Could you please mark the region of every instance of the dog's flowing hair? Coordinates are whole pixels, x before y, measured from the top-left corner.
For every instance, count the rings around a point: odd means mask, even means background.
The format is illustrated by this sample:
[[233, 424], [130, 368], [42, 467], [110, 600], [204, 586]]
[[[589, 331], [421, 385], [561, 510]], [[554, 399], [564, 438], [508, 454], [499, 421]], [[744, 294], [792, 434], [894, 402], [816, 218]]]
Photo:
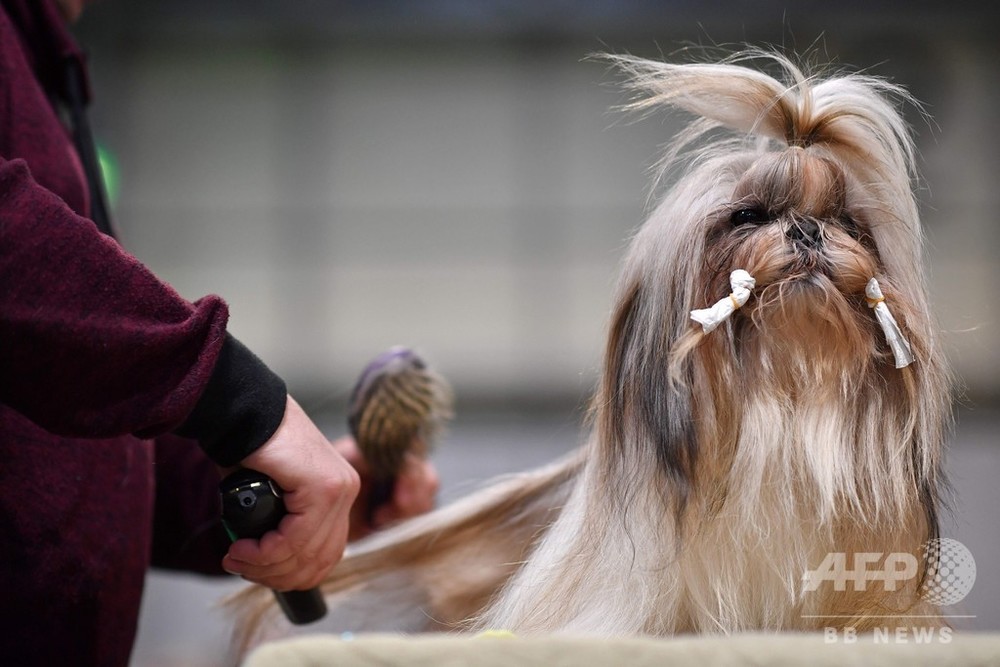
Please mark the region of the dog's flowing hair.
[[[508, 629], [520, 634], [564, 632], [616, 635], [884, 626], [886, 616], [912, 614], [933, 625], [938, 611], [919, 597], [923, 573], [893, 589], [874, 582], [859, 591], [830, 582], [806, 592], [802, 576], [831, 552], [907, 552], [919, 557], [922, 543], [937, 536], [942, 447], [950, 416], [950, 381], [929, 311], [921, 259], [922, 237], [913, 191], [914, 153], [909, 131], [896, 107], [912, 100], [897, 86], [867, 75], [807, 76], [788, 59], [767, 52], [746, 52], [719, 63], [669, 64], [611, 55], [628, 76], [634, 97], [628, 108], [644, 113], [666, 105], [689, 112], [695, 120], [675, 142], [663, 167], [683, 172], [631, 242], [616, 292], [602, 375], [591, 409], [591, 436], [578, 452], [546, 468], [507, 478], [450, 505], [354, 545], [323, 587], [331, 606], [351, 609], [351, 630]], [[269, 591], [254, 586], [232, 599], [239, 645], [245, 647], [282, 630]], [[688, 316], [729, 293], [729, 273], [746, 268], [758, 282], [748, 303], [712, 333], [704, 333]], [[864, 295], [865, 284], [876, 276], [917, 362], [898, 370]]]

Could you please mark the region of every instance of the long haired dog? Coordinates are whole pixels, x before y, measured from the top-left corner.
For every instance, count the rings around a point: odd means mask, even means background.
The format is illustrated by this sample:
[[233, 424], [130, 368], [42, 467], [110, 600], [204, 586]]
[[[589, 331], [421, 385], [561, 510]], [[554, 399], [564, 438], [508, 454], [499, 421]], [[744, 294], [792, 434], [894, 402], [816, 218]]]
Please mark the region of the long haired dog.
[[[911, 138], [895, 106], [911, 98], [889, 82], [868, 76], [808, 77], [784, 57], [753, 52], [716, 64], [666, 64], [627, 57], [610, 58], [629, 75], [635, 111], [677, 106], [696, 118], [675, 143], [668, 162], [684, 171], [631, 242], [615, 298], [602, 377], [593, 402], [591, 436], [581, 451], [548, 468], [506, 479], [465, 499], [355, 545], [324, 585], [331, 607], [345, 609], [349, 630], [509, 629], [520, 634], [566, 632], [612, 635], [913, 625], [907, 613], [935, 626], [937, 609], [919, 597], [925, 569], [899, 581], [821, 581], [819, 587], [803, 585], [803, 576], [831, 553], [854, 554], [920, 553], [922, 543], [937, 536], [942, 442], [949, 419], [950, 383], [927, 304], [921, 258], [922, 235], [911, 185], [914, 158]], [[277, 616], [268, 591], [252, 587], [233, 600], [243, 646], [283, 630], [265, 622]], [[732, 291], [731, 315], [711, 331], [691, 320], [690, 312], [724, 299]], [[895, 358], [876, 313], [889, 307], [912, 363]], [[729, 277], [738, 268], [754, 278], [738, 300]], [[776, 77], [745, 65], [752, 61], [777, 71]], [[865, 291], [875, 277], [882, 292]]]

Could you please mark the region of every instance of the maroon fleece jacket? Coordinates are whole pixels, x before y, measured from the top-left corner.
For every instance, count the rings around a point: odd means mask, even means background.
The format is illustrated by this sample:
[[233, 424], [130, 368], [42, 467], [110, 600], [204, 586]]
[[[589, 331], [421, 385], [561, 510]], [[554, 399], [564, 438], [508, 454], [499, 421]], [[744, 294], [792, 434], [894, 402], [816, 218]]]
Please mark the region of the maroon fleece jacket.
[[279, 425], [285, 406], [285, 384], [226, 331], [227, 305], [215, 295], [188, 303], [88, 220], [87, 188], [77, 155], [55, 109], [62, 94], [62, 74], [67, 59], [83, 60], [50, 0], [0, 0], [0, 592], [0, 663], [23, 665], [126, 665], [133, 642], [144, 575], [151, 558], [167, 566], [215, 571], [225, 548], [216, 521], [218, 514], [215, 463], [232, 466], [266, 441]]

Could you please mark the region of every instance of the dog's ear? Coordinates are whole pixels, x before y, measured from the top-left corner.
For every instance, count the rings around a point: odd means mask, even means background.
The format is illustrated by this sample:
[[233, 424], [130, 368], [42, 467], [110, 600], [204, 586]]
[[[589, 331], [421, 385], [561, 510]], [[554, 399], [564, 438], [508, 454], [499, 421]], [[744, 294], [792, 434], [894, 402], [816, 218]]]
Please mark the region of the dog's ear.
[[667, 482], [658, 486], [666, 502], [680, 515], [685, 508], [692, 489], [698, 452], [692, 412], [691, 375], [690, 359], [681, 362], [680, 377], [672, 374], [668, 362], [671, 346], [689, 326], [687, 322], [675, 322], [676, 310], [662, 300], [669, 299], [668, 289], [656, 292], [637, 280], [623, 292], [612, 319], [606, 351], [603, 375], [595, 406], [595, 418], [600, 437], [602, 465], [617, 485], [657, 472]]

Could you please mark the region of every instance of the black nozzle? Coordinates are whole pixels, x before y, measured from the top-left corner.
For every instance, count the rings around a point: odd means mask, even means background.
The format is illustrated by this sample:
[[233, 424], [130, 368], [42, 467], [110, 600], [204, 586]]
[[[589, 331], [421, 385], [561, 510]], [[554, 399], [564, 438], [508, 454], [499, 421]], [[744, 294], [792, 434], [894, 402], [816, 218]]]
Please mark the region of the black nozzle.
[[[259, 539], [269, 531], [276, 530], [286, 511], [281, 495], [281, 490], [267, 475], [248, 469], [242, 469], [224, 478], [220, 485], [222, 501], [222, 521], [232, 541], [245, 538]], [[313, 622], [323, 617], [327, 611], [324, 599], [318, 587], [304, 591], [275, 592], [279, 605], [291, 623], [302, 625]]]

